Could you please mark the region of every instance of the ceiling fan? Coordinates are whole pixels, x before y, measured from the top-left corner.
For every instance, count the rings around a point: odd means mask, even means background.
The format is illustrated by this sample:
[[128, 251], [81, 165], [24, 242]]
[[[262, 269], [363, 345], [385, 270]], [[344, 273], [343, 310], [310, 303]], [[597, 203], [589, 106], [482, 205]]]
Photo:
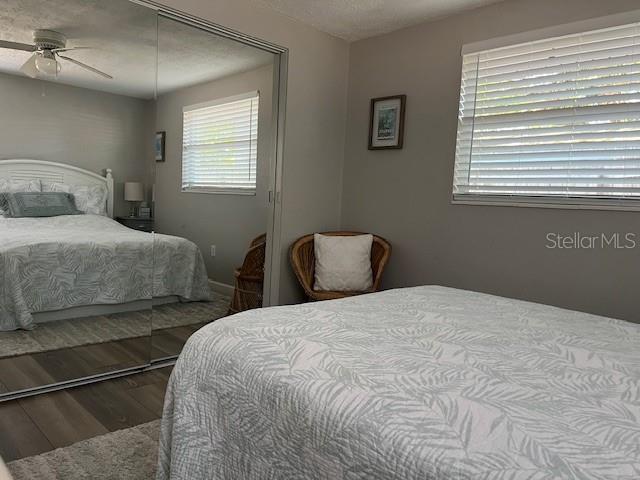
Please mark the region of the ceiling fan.
[[61, 33], [49, 30], [35, 30], [33, 34], [33, 45], [8, 41], [0, 40], [0, 48], [4, 48], [30, 52], [34, 54], [25, 62], [19, 70], [31, 78], [35, 78], [41, 74], [47, 76], [56, 76], [61, 70], [61, 64], [60, 60], [68, 61], [82, 68], [108, 79], [113, 79], [112, 76], [77, 60], [61, 54], [63, 52], [90, 48], [88, 47], [66, 47], [66, 37]]

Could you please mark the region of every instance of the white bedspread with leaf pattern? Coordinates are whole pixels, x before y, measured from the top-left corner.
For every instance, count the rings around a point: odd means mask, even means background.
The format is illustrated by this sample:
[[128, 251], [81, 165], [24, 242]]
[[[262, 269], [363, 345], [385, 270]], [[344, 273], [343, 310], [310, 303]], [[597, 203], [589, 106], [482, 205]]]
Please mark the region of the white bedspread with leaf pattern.
[[147, 299], [176, 295], [188, 300], [208, 300], [210, 295], [205, 267], [200, 251], [195, 244], [182, 238], [163, 235], [154, 235], [129, 229], [108, 217], [93, 215], [77, 215], [46, 218], [0, 218], [0, 331], [34, 328], [32, 313], [59, 310], [73, 307], [104, 304], [118, 304]]
[[158, 480], [250, 479], [352, 479], [445, 480], [640, 479], [640, 325], [521, 301], [436, 286], [394, 290], [349, 299], [250, 311], [211, 323], [190, 337], [172, 374], [165, 402], [159, 457]]

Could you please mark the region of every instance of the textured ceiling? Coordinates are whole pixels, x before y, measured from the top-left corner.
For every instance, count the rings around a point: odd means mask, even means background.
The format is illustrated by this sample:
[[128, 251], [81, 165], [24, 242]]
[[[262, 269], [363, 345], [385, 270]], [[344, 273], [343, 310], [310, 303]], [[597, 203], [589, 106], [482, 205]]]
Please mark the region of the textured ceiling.
[[[155, 11], [125, 0], [0, 0], [0, 39], [31, 44], [33, 29], [50, 29], [65, 34], [68, 39], [67, 46], [88, 46], [92, 49], [68, 52], [68, 56], [111, 74], [115, 80], [107, 80], [67, 62], [62, 63], [62, 70], [57, 80], [62, 83], [148, 99], [154, 95], [156, 76], [156, 45], [158, 45], [158, 89], [160, 93], [246, 71], [268, 64], [272, 61], [272, 54], [163, 18], [157, 21]], [[29, 58], [29, 53], [0, 48], [0, 72], [17, 74], [21, 65]]]
[[251, 0], [267, 6], [285, 15], [335, 36], [349, 41], [353, 41], [386, 33], [432, 19], [450, 15], [465, 10], [497, 2], [503, 0]]

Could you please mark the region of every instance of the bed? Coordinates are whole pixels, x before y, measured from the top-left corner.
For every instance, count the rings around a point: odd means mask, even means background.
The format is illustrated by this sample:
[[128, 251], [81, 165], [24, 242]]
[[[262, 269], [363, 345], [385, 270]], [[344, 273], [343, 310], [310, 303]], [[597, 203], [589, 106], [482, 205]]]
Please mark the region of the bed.
[[[77, 317], [79, 308], [92, 307], [82, 311], [84, 315], [111, 313], [149, 306], [152, 297], [181, 299], [191, 301], [210, 300], [210, 293], [205, 266], [200, 252], [196, 245], [184, 238], [133, 231], [113, 220], [113, 178], [110, 170], [103, 176], [67, 165], [33, 160], [0, 160], [0, 177], [23, 180], [36, 178], [51, 183], [78, 185], [103, 185], [107, 191], [105, 215], [68, 215], [45, 218], [0, 218], [0, 331], [34, 328], [35, 324], [48, 318], [45, 314], [56, 313], [55, 319]], [[105, 306], [112, 308], [98, 310]]]
[[297, 478], [304, 479], [513, 479], [639, 479], [640, 471], [640, 325], [542, 305], [438, 286], [426, 286], [387, 291], [348, 299], [248, 311], [205, 326], [189, 339], [174, 369], [167, 390], [160, 440], [158, 480]]

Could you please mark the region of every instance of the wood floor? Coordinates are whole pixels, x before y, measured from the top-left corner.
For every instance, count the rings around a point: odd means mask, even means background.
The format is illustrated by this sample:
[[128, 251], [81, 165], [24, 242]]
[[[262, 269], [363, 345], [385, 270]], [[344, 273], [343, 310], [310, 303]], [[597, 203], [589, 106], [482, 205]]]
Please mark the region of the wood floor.
[[151, 356], [152, 360], [156, 360], [179, 355], [183, 347], [187, 340], [193, 333], [210, 322], [200, 323], [152, 331], [152, 341]]
[[151, 346], [150, 337], [141, 337], [49, 351], [11, 357], [0, 359], [0, 393], [17, 391], [124, 369], [148, 364]]
[[55, 350], [5, 358], [0, 358], [0, 394], [38, 387], [95, 375], [146, 365], [153, 361], [179, 355], [188, 337], [207, 323], [199, 323], [191, 325], [176, 327], [153, 331], [152, 337], [132, 338], [102, 343]]
[[[172, 366], [143, 373], [12, 401], [0, 402], [0, 456], [7, 462], [25, 457], [39, 454], [96, 436], [148, 422], [161, 417], [165, 390]], [[153, 331], [152, 337], [134, 338], [0, 359], [0, 394], [148, 364], [150, 360], [179, 355], [186, 340], [205, 323]]]
[[165, 390], [172, 367], [166, 367], [157, 370], [46, 394], [0, 403], [0, 455], [6, 462], [25, 457], [42, 453], [99, 435], [145, 423], [161, 417]]

